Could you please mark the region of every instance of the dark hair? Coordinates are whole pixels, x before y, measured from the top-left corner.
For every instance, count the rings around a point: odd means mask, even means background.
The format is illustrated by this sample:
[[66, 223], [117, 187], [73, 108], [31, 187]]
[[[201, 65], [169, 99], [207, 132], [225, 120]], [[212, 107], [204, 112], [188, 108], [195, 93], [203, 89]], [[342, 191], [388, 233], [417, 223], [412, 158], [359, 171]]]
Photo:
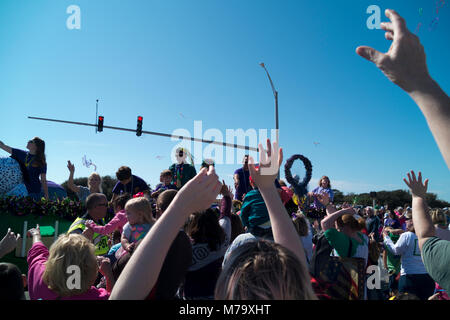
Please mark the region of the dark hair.
[[295, 228], [297, 232], [300, 237], [304, 237], [308, 235], [309, 228], [308, 227], [308, 223], [305, 216], [302, 214], [296, 214], [295, 218], [293, 219], [293, 223]]
[[177, 194], [177, 190], [171, 189], [163, 192], [159, 195], [156, 202], [159, 209], [163, 212], [167, 209], [172, 201], [176, 195]]
[[125, 193], [120, 195], [114, 200], [113, 205], [115, 207], [119, 206], [123, 211], [125, 208], [125, 204], [126, 206], [127, 201], [131, 199], [131, 195], [129, 193]]
[[160, 175], [164, 177], [172, 176], [173, 175], [171, 170], [167, 170], [169, 169], [162, 171]]
[[112, 235], [112, 238], [114, 242], [119, 242], [120, 244], [121, 238], [121, 234], [119, 230], [115, 230]]
[[101, 199], [106, 199], [106, 197], [104, 194], [100, 193], [91, 193], [86, 199], [86, 208], [89, 210], [94, 208], [99, 201], [101, 201]]
[[34, 137], [32, 140], [33, 142], [36, 146], [36, 153], [34, 163], [31, 165], [34, 166], [42, 167], [46, 165], [45, 148], [45, 141], [41, 139], [38, 137]]
[[187, 224], [186, 229], [186, 233], [193, 239], [195, 244], [202, 243], [207, 243], [210, 250], [214, 251], [218, 250], [220, 246], [225, 240], [225, 233], [219, 223], [215, 211], [210, 208], [204, 211], [192, 214]]
[[231, 232], [230, 243], [232, 243], [237, 236], [245, 232], [244, 227], [242, 223], [241, 218], [236, 214], [234, 213], [230, 215], [231, 227]]
[[132, 173], [131, 168], [130, 168], [126, 166], [121, 166], [116, 173], [116, 176], [119, 181], [122, 181], [127, 179], [131, 177]]
[[23, 281], [21, 272], [16, 265], [9, 263], [0, 263], [0, 301], [7, 300], [25, 300], [24, 289]]

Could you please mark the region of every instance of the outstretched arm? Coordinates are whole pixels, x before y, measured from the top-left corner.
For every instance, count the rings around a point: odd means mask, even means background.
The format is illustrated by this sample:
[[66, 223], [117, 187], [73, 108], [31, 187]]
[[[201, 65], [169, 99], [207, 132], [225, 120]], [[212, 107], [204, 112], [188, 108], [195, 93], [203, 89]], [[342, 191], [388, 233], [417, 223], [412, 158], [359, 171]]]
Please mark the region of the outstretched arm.
[[423, 184], [421, 172], [418, 173], [417, 179], [414, 171], [409, 172], [407, 175], [409, 180], [403, 179], [404, 181], [410, 189], [412, 196], [412, 211], [413, 221], [415, 232], [418, 238], [419, 246], [421, 250], [424, 243], [431, 237], [435, 237], [435, 228], [432, 222], [431, 216], [427, 213], [427, 205], [425, 199], [425, 197], [428, 185], [428, 180], [427, 178]]
[[144, 238], [133, 254], [116, 282], [110, 297], [110, 299], [143, 299], [147, 297], [156, 282], [168, 251], [174, 239], [190, 214], [207, 209], [216, 198], [222, 186], [218, 179], [213, 166], [209, 166], [209, 171], [204, 168], [179, 191], [163, 215], [157, 221]]
[[0, 142], [0, 149], [2, 149], [7, 152], [11, 154], [12, 154], [12, 148], [6, 145], [1, 141]]
[[335, 212], [326, 216], [321, 222], [322, 230], [325, 231], [327, 230], [335, 227], [334, 224], [336, 220], [340, 217], [345, 214], [355, 214], [354, 208], [350, 207]]
[[276, 188], [274, 184], [278, 171], [283, 159], [283, 154], [282, 149], [278, 147], [278, 143], [274, 142], [272, 147], [268, 138], [267, 141], [267, 151], [259, 143], [260, 166], [258, 172], [254, 165], [254, 159], [249, 156], [249, 166], [250, 174], [261, 194], [267, 207], [271, 223], [274, 240], [276, 243], [280, 244], [289, 249], [296, 255], [303, 266], [307, 265], [303, 247], [301, 241], [289, 216], [279, 196]]
[[391, 22], [382, 23], [381, 27], [386, 31], [385, 35], [386, 39], [393, 41], [387, 53], [382, 53], [370, 47], [365, 46], [361, 46], [356, 49], [357, 54], [374, 63], [391, 81], [399, 86], [410, 95], [419, 107], [426, 119], [427, 123], [446, 162], [450, 169], [450, 99], [448, 96], [430, 76], [428, 71], [424, 49], [420, 42], [418, 37], [412, 33], [407, 29], [405, 20], [395, 11], [389, 9], [384, 12]]
[[69, 189], [78, 194], [80, 190], [80, 189], [76, 184], [75, 186], [73, 178], [74, 176], [75, 166], [70, 162], [72, 161], [68, 161], [68, 165], [67, 166], [69, 170], [70, 173], [67, 185]]

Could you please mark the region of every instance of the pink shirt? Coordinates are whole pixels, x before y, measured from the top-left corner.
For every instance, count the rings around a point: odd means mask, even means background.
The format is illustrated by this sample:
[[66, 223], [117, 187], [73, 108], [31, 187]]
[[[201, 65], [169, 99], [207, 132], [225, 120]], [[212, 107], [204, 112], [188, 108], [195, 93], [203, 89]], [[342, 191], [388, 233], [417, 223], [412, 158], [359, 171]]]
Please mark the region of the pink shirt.
[[[49, 289], [47, 285], [43, 281], [43, 274], [45, 270], [45, 262], [48, 260], [49, 252], [46, 246], [41, 242], [36, 242], [31, 248], [28, 253], [27, 260], [29, 266], [28, 273], [28, 287], [30, 300], [36, 300], [40, 299], [45, 300], [54, 300], [58, 299], [59, 295], [53, 291]], [[88, 291], [82, 294], [68, 297], [60, 297], [60, 300], [107, 300], [110, 294], [104, 288], [98, 289], [92, 286]]]
[[127, 219], [125, 210], [120, 210], [122, 211], [117, 212], [115, 216], [109, 223], [104, 226], [100, 226], [94, 223], [89, 224], [85, 224], [87, 225], [91, 228], [92, 228], [94, 232], [103, 235], [107, 235], [113, 233], [117, 228], [121, 234], [123, 230], [123, 226], [129, 221]]

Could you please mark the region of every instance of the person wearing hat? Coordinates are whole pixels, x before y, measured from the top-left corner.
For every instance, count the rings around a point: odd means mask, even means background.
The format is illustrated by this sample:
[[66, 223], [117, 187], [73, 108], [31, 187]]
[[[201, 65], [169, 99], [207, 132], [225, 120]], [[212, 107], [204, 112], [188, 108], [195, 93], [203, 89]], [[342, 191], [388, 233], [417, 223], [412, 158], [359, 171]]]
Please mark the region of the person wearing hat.
[[383, 230], [384, 242], [385, 248], [393, 254], [401, 257], [401, 263], [400, 278], [398, 286], [399, 293], [403, 293], [406, 292], [415, 294], [422, 300], [427, 300], [434, 292], [434, 281], [429, 275], [426, 270], [422, 260], [421, 253], [418, 243], [418, 238], [415, 231], [411, 213], [405, 214], [406, 224], [406, 232], [402, 233], [396, 243], [394, 244], [386, 229]]

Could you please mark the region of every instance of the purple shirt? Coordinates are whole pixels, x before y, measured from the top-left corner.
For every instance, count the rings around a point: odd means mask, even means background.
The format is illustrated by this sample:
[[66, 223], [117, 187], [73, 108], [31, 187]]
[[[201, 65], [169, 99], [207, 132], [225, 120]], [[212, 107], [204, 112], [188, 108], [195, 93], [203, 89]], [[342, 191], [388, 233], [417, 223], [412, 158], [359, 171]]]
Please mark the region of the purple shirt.
[[239, 176], [239, 184], [236, 189], [235, 195], [235, 199], [242, 201], [243, 195], [247, 193], [252, 190], [249, 179], [250, 173], [248, 170], [246, 171], [241, 167], [234, 172], [234, 174]]
[[142, 192], [146, 190], [150, 190], [146, 182], [138, 176], [132, 175], [132, 179], [129, 183], [125, 185], [118, 181], [114, 187], [112, 191], [112, 193], [119, 195], [119, 194], [126, 193], [133, 195], [137, 193]]
[[23, 169], [25, 166], [26, 173], [28, 177], [24, 176], [24, 182], [27, 189], [28, 193], [41, 193], [41, 183], [39, 177], [42, 173], [46, 174], [47, 170], [47, 166], [45, 165], [42, 167], [35, 167], [32, 165], [35, 160], [35, 155], [32, 155], [28, 152], [18, 149], [12, 148], [12, 158], [16, 159], [20, 164]]

